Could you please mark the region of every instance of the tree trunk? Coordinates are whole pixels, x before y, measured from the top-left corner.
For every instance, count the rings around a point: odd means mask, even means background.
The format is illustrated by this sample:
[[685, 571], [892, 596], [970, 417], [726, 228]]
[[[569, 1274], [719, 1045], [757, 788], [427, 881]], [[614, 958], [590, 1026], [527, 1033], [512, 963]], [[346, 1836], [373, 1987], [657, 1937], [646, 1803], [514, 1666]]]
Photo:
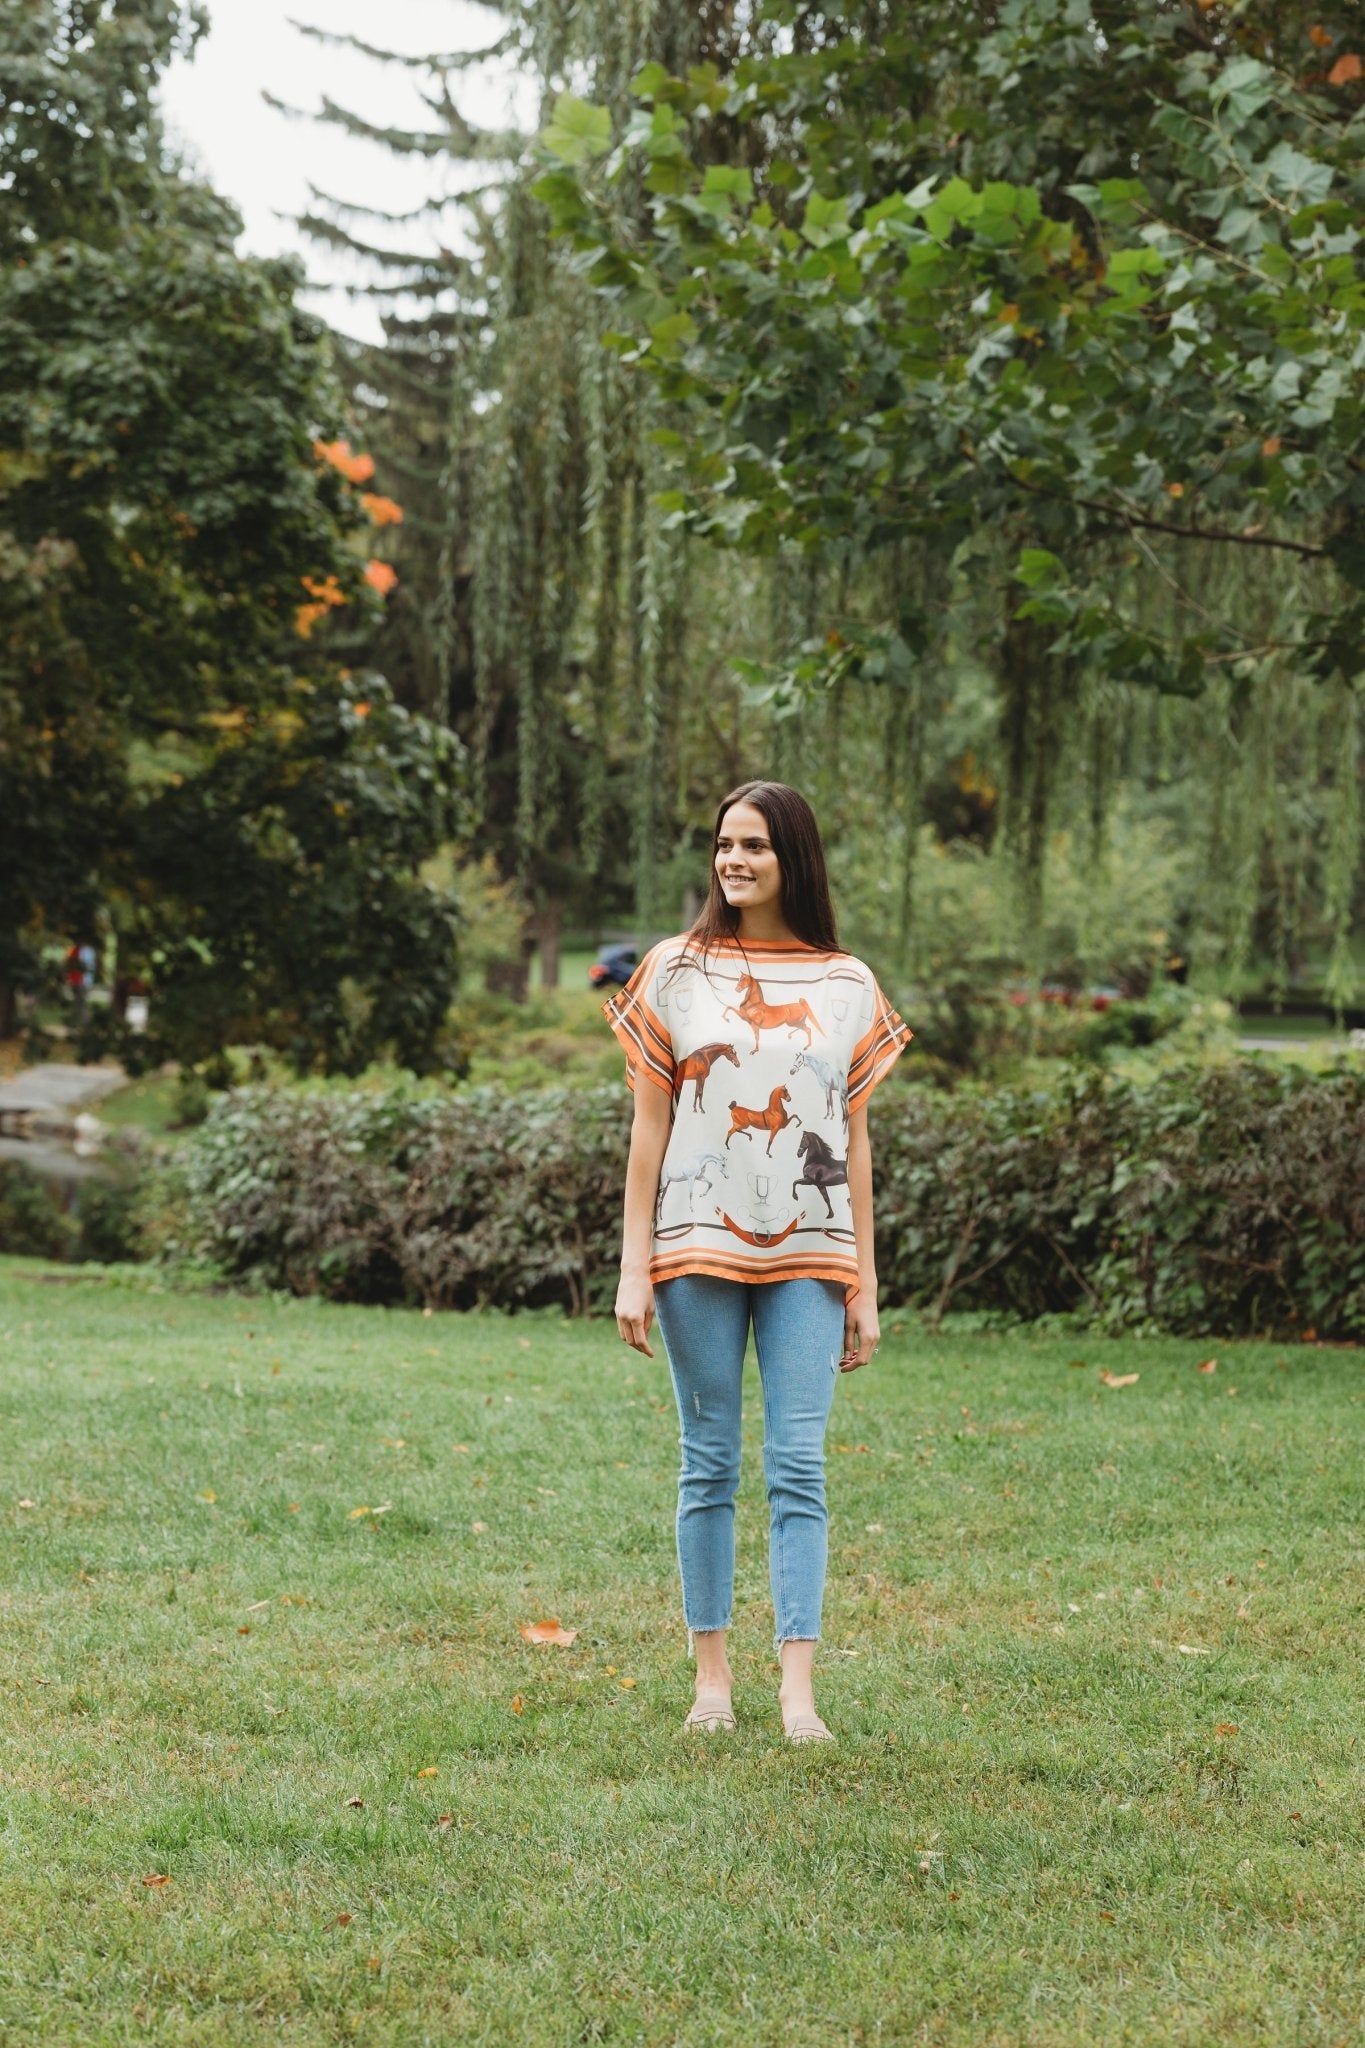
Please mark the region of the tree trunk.
[[540, 964], [541, 986], [546, 989], [557, 989], [560, 981], [560, 947], [562, 928], [562, 907], [558, 899], [552, 898], [545, 903], [537, 914], [534, 924]]

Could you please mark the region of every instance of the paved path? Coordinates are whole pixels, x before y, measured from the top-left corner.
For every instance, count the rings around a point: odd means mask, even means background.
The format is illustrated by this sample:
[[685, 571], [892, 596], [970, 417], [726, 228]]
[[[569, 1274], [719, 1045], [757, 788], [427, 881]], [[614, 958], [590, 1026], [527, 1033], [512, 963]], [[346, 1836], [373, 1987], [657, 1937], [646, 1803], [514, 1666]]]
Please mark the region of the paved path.
[[95, 1169], [89, 1153], [98, 1146], [74, 1146], [77, 1116], [126, 1084], [128, 1077], [120, 1066], [46, 1063], [24, 1069], [0, 1083], [0, 1157], [19, 1161], [56, 1183], [78, 1183]]
[[0, 1081], [0, 1121], [22, 1114], [41, 1116], [47, 1111], [55, 1120], [70, 1121], [77, 1112], [125, 1086], [128, 1078], [121, 1066], [45, 1063], [23, 1069], [8, 1080]]

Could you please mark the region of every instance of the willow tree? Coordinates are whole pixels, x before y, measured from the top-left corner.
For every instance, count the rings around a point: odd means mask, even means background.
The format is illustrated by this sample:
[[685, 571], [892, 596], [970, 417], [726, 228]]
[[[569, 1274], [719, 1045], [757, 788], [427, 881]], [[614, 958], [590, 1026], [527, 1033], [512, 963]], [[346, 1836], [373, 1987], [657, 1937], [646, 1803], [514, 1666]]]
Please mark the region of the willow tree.
[[[396, 556], [402, 580], [378, 659], [405, 700], [443, 717], [468, 740], [471, 764], [471, 835], [532, 898], [551, 976], [555, 935], [564, 906], [586, 920], [630, 913], [646, 928], [659, 916], [669, 846], [679, 829], [680, 724], [687, 718], [687, 540], [661, 506], [665, 404], [602, 347], [607, 314], [531, 193], [540, 172], [534, 137], [570, 77], [621, 118], [643, 65], [727, 67], [773, 44], [781, 30], [758, 12], [742, 19], [727, 1], [658, 0], [628, 9], [513, 0], [494, 9], [501, 31], [483, 50], [411, 59], [318, 31], [309, 32], [415, 69], [432, 124], [420, 132], [379, 129], [361, 111], [328, 104], [325, 115], [356, 134], [461, 170], [464, 190], [431, 208], [439, 245], [418, 260], [393, 245], [392, 220], [320, 196], [304, 224], [313, 235], [379, 266], [375, 291], [387, 299], [382, 347], [340, 346], [358, 420], [404, 499], [405, 520]], [[538, 108], [525, 133], [483, 130], [462, 111], [470, 77], [486, 62], [521, 65]], [[613, 198], [622, 234], [642, 227], [649, 203], [643, 184], [624, 179]], [[715, 140], [727, 152], [759, 144], [735, 132]]]

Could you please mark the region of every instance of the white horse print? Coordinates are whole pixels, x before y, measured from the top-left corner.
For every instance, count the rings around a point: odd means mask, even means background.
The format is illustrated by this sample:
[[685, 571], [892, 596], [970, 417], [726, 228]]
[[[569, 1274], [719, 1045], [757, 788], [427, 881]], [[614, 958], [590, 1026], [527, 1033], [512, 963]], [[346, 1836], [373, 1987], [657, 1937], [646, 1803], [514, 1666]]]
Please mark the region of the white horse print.
[[689, 1213], [693, 1208], [695, 1195], [699, 1184], [702, 1193], [709, 1193], [714, 1183], [711, 1172], [712, 1167], [718, 1170], [718, 1177], [728, 1178], [728, 1168], [722, 1155], [707, 1151], [694, 1154], [674, 1162], [665, 1161], [661, 1172], [656, 1207], [656, 1220], [661, 1216], [665, 1194], [672, 1184], [687, 1183]]

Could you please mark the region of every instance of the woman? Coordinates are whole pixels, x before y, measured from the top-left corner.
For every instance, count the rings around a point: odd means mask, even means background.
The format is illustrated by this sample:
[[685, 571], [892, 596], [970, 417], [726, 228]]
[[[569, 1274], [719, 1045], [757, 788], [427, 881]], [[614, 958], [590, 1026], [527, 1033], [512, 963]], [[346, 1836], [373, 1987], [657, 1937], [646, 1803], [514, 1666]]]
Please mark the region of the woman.
[[727, 1651], [734, 1573], [734, 1499], [740, 1472], [742, 1366], [752, 1317], [763, 1399], [771, 1565], [783, 1726], [789, 1741], [830, 1739], [811, 1690], [827, 1557], [823, 1443], [837, 1374], [865, 1365], [879, 1341], [867, 1100], [912, 1036], [863, 963], [839, 949], [818, 825], [807, 800], [783, 784], [758, 780], [731, 791], [718, 808], [709, 899], [690, 932], [657, 944], [603, 1010], [625, 1051], [634, 1107], [626, 1186], [621, 1279], [614, 1309], [623, 1341], [652, 1358], [648, 1335], [657, 1310], [676, 1395], [683, 1444], [676, 1529], [685, 1618], [696, 1659], [696, 1699], [684, 1725], [709, 1731], [735, 1727]]

